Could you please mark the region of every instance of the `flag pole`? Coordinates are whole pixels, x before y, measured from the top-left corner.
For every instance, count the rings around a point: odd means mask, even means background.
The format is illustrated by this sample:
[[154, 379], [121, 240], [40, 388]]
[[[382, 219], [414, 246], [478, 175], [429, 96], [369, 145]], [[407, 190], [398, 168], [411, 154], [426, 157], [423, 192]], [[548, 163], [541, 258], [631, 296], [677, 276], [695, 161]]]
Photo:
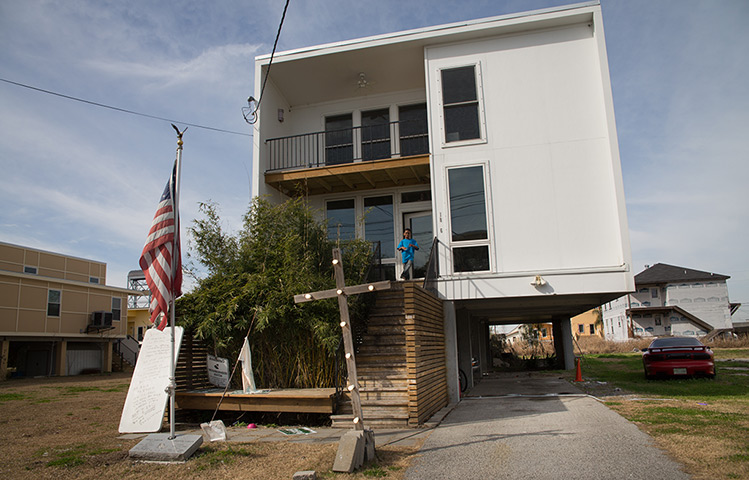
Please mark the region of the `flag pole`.
[[183, 146], [182, 136], [186, 129], [180, 132], [178, 128], [172, 124], [177, 134], [178, 139], [176, 152], [175, 177], [173, 189], [173, 204], [175, 231], [173, 238], [171, 270], [171, 295], [169, 310], [170, 317], [171, 343], [169, 390], [169, 408], [170, 430], [169, 440], [173, 440], [176, 436], [175, 431], [175, 405], [176, 375], [175, 354], [176, 350], [175, 341], [175, 299], [176, 294], [175, 287], [178, 264], [177, 257], [180, 253], [179, 236], [180, 238], [179, 201], [181, 169], [181, 161]]

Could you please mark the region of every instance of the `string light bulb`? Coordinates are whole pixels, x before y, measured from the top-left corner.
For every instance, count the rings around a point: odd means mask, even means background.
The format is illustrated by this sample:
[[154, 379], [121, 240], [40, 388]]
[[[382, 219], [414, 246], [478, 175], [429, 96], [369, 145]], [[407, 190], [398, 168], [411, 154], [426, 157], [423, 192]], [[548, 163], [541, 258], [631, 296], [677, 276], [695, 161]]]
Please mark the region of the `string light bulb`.
[[309, 294], [305, 294], [305, 299], [310, 300], [312, 297], [312, 295], [308, 293]]
[[338, 263], [338, 259], [333, 259], [332, 262], [333, 265], [337, 265]]
[[346, 326], [346, 322], [345, 321], [341, 321], [343, 322], [340, 322], [340, 325], [342, 328]]
[[341, 289], [339, 289], [335, 292], [339, 295], [342, 295], [343, 294], [343, 290]]
[[352, 383], [351, 385], [348, 386], [348, 389], [349, 391], [353, 391], [355, 387]]
[[368, 290], [371, 291], [369, 292], [374, 291], [374, 287], [373, 285], [369, 285], [368, 288]]
[[351, 357], [351, 353], [346, 353], [345, 356], [346, 359], [350, 359]]
[[353, 420], [353, 422], [354, 424], [358, 424], [359, 422], [359, 417], [355, 417]]

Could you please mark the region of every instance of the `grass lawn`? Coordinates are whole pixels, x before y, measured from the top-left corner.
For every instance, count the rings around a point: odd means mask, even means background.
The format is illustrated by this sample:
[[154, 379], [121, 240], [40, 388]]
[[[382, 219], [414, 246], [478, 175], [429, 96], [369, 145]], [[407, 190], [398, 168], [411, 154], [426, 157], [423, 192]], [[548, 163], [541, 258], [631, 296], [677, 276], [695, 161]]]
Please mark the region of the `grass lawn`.
[[[600, 397], [606, 404], [655, 438], [656, 442], [673, 457], [687, 466], [689, 472], [697, 479], [749, 479], [749, 348], [731, 349], [715, 349], [717, 375], [715, 379], [696, 378], [692, 379], [645, 380], [640, 353], [586, 355], [582, 362], [583, 382], [578, 384], [580, 388]], [[601, 388], [605, 384], [607, 393], [612, 395], [601, 397]]]

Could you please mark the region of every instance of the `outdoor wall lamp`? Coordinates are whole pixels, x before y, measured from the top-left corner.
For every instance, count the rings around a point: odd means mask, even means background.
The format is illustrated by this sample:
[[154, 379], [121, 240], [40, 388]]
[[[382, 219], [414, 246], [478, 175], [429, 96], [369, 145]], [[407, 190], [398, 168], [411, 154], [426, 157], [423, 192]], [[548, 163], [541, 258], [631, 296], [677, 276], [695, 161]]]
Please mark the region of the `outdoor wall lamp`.
[[546, 280], [541, 277], [540, 275], [536, 275], [534, 281], [530, 283], [532, 286], [539, 287], [543, 286], [547, 284]]

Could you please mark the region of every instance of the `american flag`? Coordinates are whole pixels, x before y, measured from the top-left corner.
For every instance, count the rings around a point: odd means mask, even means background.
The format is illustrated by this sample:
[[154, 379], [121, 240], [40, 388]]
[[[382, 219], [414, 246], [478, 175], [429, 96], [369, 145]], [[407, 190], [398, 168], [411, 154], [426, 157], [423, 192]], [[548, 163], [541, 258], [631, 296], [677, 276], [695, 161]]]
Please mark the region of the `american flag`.
[[[151, 322], [154, 323], [159, 319], [159, 315], [163, 313], [162, 319], [156, 328], [163, 330], [167, 323], [167, 318], [169, 303], [181, 295], [182, 276], [179, 233], [177, 231], [176, 254], [173, 255], [175, 232], [175, 219], [178, 214], [175, 210], [174, 202], [176, 181], [177, 166], [176, 162], [171, 176], [162, 195], [147, 238], [139, 263], [145, 275], [146, 281], [151, 293]], [[172, 258], [176, 259], [175, 277], [172, 283]]]

